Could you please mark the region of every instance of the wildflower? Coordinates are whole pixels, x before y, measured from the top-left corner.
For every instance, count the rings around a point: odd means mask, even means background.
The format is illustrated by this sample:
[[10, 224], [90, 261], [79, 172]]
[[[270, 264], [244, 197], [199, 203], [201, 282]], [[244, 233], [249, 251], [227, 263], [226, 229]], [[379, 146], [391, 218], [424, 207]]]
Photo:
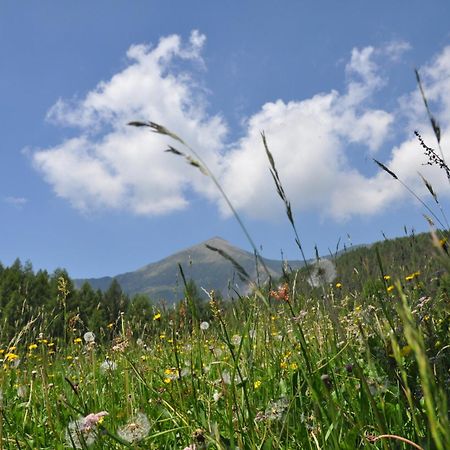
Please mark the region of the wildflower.
[[11, 352], [10, 352], [5, 355], [5, 361], [10, 362], [12, 362], [19, 359], [19, 357], [18, 355]]
[[395, 286], [393, 285], [391, 285], [387, 287], [387, 292], [390, 292], [394, 290], [395, 288]]
[[149, 421], [146, 415], [142, 412], [138, 412], [132, 419], [130, 422], [123, 426], [118, 429], [117, 434], [124, 440], [129, 443], [133, 443], [141, 440], [147, 436], [150, 430], [151, 426]]
[[203, 321], [202, 323], [201, 321], [200, 328], [203, 332], [204, 331], [208, 330], [210, 325], [209, 324], [207, 321]]
[[161, 313], [160, 312], [156, 313], [153, 317], [153, 320], [156, 321], [161, 319]]
[[108, 329], [112, 329], [114, 325], [114, 323], [109, 323], [107, 326]]
[[74, 341], [75, 344], [79, 344], [82, 343], [82, 339], [80, 338], [75, 338]]
[[258, 421], [269, 420], [278, 420], [282, 418], [285, 412], [289, 405], [289, 400], [285, 397], [280, 397], [277, 401], [273, 401], [268, 404], [264, 413], [258, 413], [255, 419]]
[[102, 373], [111, 372], [117, 369], [117, 365], [115, 362], [108, 359], [107, 359], [100, 365], [100, 369]]
[[178, 370], [175, 368], [167, 368], [169, 369], [165, 369], [164, 373], [166, 376], [164, 380], [165, 383], [168, 384], [172, 381], [177, 379], [178, 377]]
[[390, 275], [384, 275], [384, 280], [388, 281], [392, 278], [391, 277]]
[[214, 391], [213, 398], [214, 402], [218, 402], [222, 396], [222, 394], [217, 391]]
[[284, 284], [278, 287], [277, 291], [271, 290], [269, 294], [272, 298], [273, 297], [278, 300], [289, 301], [289, 286], [286, 282]]
[[241, 336], [240, 336], [236, 334], [232, 336], [231, 341], [233, 345], [238, 346], [240, 345], [241, 341]]
[[29, 345], [28, 348], [30, 352], [35, 349], [37, 348], [37, 344], [33, 343]]
[[255, 390], [259, 389], [262, 383], [260, 380], [256, 380], [254, 383], [254, 388]]
[[335, 283], [337, 284], [335, 285], [337, 289], [343, 288], [341, 287], [343, 286], [342, 283], [338, 282], [339, 283]]
[[92, 413], [68, 424], [66, 435], [66, 442], [68, 446], [78, 448], [85, 448], [85, 444], [89, 446], [95, 442], [97, 425], [102, 423], [104, 416], [109, 415], [105, 410], [97, 413]]
[[330, 283], [335, 279], [336, 275], [336, 269], [334, 264], [331, 260], [327, 259], [319, 259], [313, 266], [310, 276], [308, 281], [312, 287], [317, 287], [324, 286]]
[[95, 334], [92, 332], [86, 332], [83, 337], [86, 344], [91, 344], [95, 342]]

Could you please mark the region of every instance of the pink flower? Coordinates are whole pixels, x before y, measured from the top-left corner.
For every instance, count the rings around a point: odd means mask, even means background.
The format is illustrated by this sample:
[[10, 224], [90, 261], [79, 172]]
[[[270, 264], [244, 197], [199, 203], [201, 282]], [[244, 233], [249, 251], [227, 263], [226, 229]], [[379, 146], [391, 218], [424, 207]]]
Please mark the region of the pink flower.
[[103, 417], [109, 414], [105, 411], [102, 411], [97, 413], [92, 413], [86, 416], [83, 420], [82, 428], [86, 430], [90, 429], [95, 426], [100, 422], [101, 423]]

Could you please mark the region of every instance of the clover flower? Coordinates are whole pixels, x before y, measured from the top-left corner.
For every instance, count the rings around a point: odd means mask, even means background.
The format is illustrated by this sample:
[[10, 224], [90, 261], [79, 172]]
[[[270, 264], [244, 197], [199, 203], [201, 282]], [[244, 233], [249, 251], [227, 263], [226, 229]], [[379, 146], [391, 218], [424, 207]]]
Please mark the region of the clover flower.
[[201, 321], [200, 328], [203, 332], [204, 331], [208, 330], [210, 325], [209, 324], [207, 321], [203, 321], [202, 323]]
[[138, 412], [132, 419], [130, 422], [124, 425], [117, 430], [117, 434], [125, 441], [129, 443], [133, 443], [141, 440], [147, 436], [150, 430], [151, 426], [149, 421], [146, 415], [142, 412]]

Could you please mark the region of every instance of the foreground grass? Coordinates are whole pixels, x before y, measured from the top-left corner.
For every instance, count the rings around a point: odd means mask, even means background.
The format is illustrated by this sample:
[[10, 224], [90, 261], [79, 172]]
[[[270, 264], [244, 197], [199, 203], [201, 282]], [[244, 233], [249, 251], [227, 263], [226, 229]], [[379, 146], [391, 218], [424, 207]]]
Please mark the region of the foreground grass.
[[[182, 449], [186, 448], [251, 449], [291, 448], [312, 449], [395, 449], [399, 448], [448, 449], [450, 445], [448, 414], [449, 370], [449, 299], [443, 294], [433, 297], [426, 296], [426, 282], [411, 274], [403, 287], [385, 275], [386, 289], [369, 297], [335, 282], [315, 289], [305, 289], [305, 281], [299, 276], [272, 293], [256, 290], [253, 295], [234, 301], [232, 305], [222, 305], [210, 293], [210, 302], [202, 317], [188, 306], [177, 311], [161, 311], [150, 324], [142, 324], [142, 335], [132, 334], [123, 316], [107, 331], [114, 339], [97, 339], [78, 324], [68, 330], [67, 341], [52, 341], [51, 336], [21, 337], [0, 347], [3, 361], [0, 371], [0, 449], [121, 448]], [[90, 330], [100, 336], [100, 330]]]

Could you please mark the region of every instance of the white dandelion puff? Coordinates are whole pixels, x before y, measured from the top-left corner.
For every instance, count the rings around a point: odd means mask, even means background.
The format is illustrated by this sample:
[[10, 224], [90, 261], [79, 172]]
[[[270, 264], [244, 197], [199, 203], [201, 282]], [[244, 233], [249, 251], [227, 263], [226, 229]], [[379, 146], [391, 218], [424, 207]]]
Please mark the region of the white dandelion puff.
[[117, 434], [124, 440], [129, 443], [133, 443], [141, 440], [147, 436], [150, 430], [151, 426], [149, 420], [145, 414], [139, 411], [132, 419], [130, 422], [121, 427], [117, 430]]
[[95, 342], [95, 334], [92, 332], [86, 332], [83, 337], [84, 337], [84, 342], [85, 340], [86, 344], [90, 344]]
[[331, 260], [327, 259], [320, 259], [312, 266], [311, 275], [308, 280], [312, 287], [316, 287], [325, 286], [332, 282], [337, 276], [336, 269], [334, 264]]
[[117, 368], [117, 363], [108, 359], [107, 359], [100, 365], [100, 369], [102, 373], [105, 373], [115, 371]]

